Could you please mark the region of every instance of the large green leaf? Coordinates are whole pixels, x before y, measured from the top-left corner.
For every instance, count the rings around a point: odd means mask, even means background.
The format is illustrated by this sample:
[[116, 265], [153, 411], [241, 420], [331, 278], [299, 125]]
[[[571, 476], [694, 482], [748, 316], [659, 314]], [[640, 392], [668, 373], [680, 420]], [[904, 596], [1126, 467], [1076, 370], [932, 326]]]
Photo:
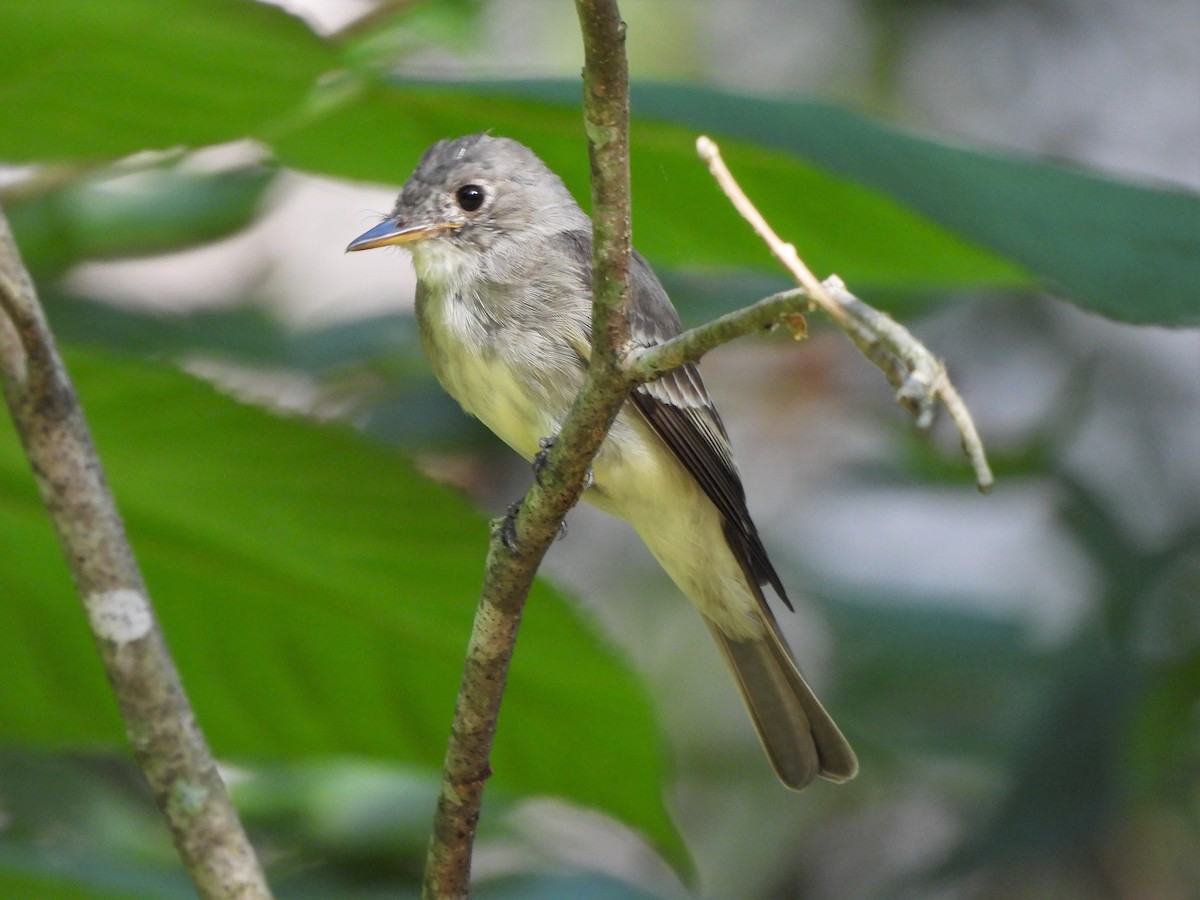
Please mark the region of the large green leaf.
[[[482, 572], [487, 524], [463, 499], [423, 478], [394, 453], [341, 430], [279, 417], [235, 402], [169, 367], [121, 362], [99, 354], [81, 353], [71, 363], [111, 481], [186, 685], [215, 751], [226, 758], [275, 759], [338, 754], [398, 760], [438, 768]], [[550, 794], [606, 811], [646, 833], [678, 861], [683, 855], [661, 804], [662, 760], [657, 732], [639, 682], [541, 581], [530, 599], [493, 760], [497, 787], [515, 794]], [[11, 661], [0, 696], [0, 740], [41, 745], [111, 744], [121, 740], [116, 715], [62, 562], [15, 437], [5, 424], [0, 442], [0, 559], [6, 601], [0, 605], [0, 657]]]
[[[754, 97], [687, 85], [637, 84], [632, 90], [632, 107], [639, 117], [672, 123], [774, 149], [881, 192], [958, 235], [1036, 273], [1046, 288], [1063, 294], [1085, 308], [1115, 318], [1142, 323], [1183, 324], [1200, 322], [1200, 196], [1177, 189], [1124, 182], [1055, 163], [984, 151], [923, 138], [840, 108], [809, 100]], [[579, 88], [573, 81], [477, 85], [473, 87], [578, 104]], [[860, 211], [843, 207], [842, 212], [852, 224]]]
[[[121, 5], [118, 13], [94, 0], [72, 0], [56, 5], [19, 4], [0, 9], [0, 28], [19, 49], [0, 61], [0, 158], [16, 161], [110, 157], [149, 147], [199, 146], [252, 135], [274, 144], [288, 163], [324, 173], [388, 182], [402, 181], [425, 146], [438, 137], [490, 128], [530, 142], [583, 198], [587, 195], [585, 146], [577, 110], [560, 103], [469, 95], [449, 87], [422, 88], [362, 87], [354, 76], [324, 79], [324, 90], [311, 94], [313, 84], [336, 65], [332, 52], [287, 15], [246, 0], [172, 0], [169, 5], [140, 0]], [[838, 271], [859, 287], [911, 292], [1028, 284], [1021, 269], [937, 227], [876, 192], [790, 158], [746, 145], [727, 149], [772, 217], [821, 271]], [[692, 129], [641, 122], [634, 131], [638, 245], [664, 267], [774, 267], [764, 249], [732, 212], [694, 156]], [[348, 49], [347, 59], [358, 59], [369, 42]]]
[[[939, 291], [975, 287], [1009, 287], [1032, 284], [1021, 269], [936, 226], [879, 193], [780, 153], [734, 142], [724, 149], [744, 184], [779, 231], [803, 248], [808, 263], [819, 271], [836, 271], [854, 285], [902, 291]], [[578, 112], [561, 104], [424, 85], [377, 85], [346, 93], [339, 102], [329, 104], [324, 115], [278, 139], [275, 145], [282, 161], [295, 167], [377, 182], [402, 183], [429, 142], [446, 136], [487, 129], [517, 138], [533, 147], [586, 206], [589, 194], [586, 146]], [[695, 131], [674, 125], [637, 121], [632, 133], [635, 242], [658, 266], [715, 269], [731, 267], [777, 268], [763, 245], [727, 203], [694, 152]]]
[[[722, 138], [731, 164], [780, 231], [797, 244], [817, 271], [837, 271], [861, 292], [1008, 287], [1038, 283], [1102, 314], [1131, 321], [1179, 324], [1200, 321], [1200, 199], [1184, 192], [1123, 183], [1070, 169], [921, 139], [838, 108], [801, 100], [754, 98], [694, 86], [642, 85], [634, 87], [634, 173], [638, 245], [661, 266], [769, 268], [766, 254], [719, 197], [691, 153], [695, 130], [707, 130]], [[198, 146], [253, 135], [277, 145], [287, 162], [318, 171], [395, 183], [404, 178], [423, 146], [437, 137], [491, 128], [528, 141], [583, 197], [586, 183], [576, 81], [360, 87], [353, 76], [325, 78], [322, 92], [311, 88], [338, 63], [332, 51], [287, 14], [247, 0], [68, 0], [53, 4], [5, 4], [0, 10], [7, 51], [0, 60], [0, 160], [90, 159], [179, 144]], [[369, 39], [347, 49], [344, 60], [368, 58]]]
[[333, 54], [303, 23], [272, 6], [246, 0], [56, 0], [52, 3], [0, 3], [0, 32], [4, 37], [4, 53], [0, 55], [0, 158], [10, 162], [94, 159], [177, 145], [201, 146], [259, 134], [302, 104], [317, 77], [333, 66]]

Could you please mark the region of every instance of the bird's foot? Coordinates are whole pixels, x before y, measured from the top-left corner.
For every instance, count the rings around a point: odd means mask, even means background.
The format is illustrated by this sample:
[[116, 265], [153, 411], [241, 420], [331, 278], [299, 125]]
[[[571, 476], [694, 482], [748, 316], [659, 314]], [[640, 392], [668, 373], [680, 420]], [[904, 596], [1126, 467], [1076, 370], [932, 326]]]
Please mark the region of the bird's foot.
[[[498, 520], [496, 530], [506, 549], [511, 553], [515, 553], [518, 548], [518, 538], [516, 528], [516, 520], [522, 507], [523, 500], [517, 500], [509, 506], [504, 517]], [[558, 533], [555, 538], [556, 541], [565, 538], [568, 530], [565, 519], [559, 525]]]
[[[532, 466], [535, 478], [539, 485], [543, 485], [542, 475], [547, 464], [548, 456], [557, 439], [555, 436], [548, 436], [540, 439], [538, 443], [539, 449], [533, 459]], [[592, 487], [594, 480], [593, 470], [590, 466], [586, 474], [582, 490], [585, 491]]]
[[556, 442], [556, 437], [552, 436], [548, 436], [540, 439], [538, 443], [539, 449], [533, 458], [532, 465], [534, 476], [540, 486], [542, 483], [542, 476], [548, 461], [549, 452]]
[[509, 552], [514, 554], [517, 550], [518, 542], [516, 528], [516, 520], [522, 505], [523, 500], [518, 500], [509, 505], [503, 518], [499, 521], [497, 531], [502, 543]]

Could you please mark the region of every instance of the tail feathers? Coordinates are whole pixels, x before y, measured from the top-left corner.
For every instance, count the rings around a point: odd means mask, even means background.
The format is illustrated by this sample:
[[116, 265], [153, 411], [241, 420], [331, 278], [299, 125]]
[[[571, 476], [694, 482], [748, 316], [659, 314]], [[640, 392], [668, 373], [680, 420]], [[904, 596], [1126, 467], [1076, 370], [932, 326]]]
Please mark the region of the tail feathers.
[[856, 756], [841, 732], [806, 683], [778, 634], [774, 622], [768, 619], [766, 633], [761, 639], [739, 640], [727, 636], [710, 621], [710, 629], [726, 657], [768, 757], [783, 784], [793, 790], [801, 790], [818, 775], [830, 781], [842, 782], [854, 777], [858, 769]]

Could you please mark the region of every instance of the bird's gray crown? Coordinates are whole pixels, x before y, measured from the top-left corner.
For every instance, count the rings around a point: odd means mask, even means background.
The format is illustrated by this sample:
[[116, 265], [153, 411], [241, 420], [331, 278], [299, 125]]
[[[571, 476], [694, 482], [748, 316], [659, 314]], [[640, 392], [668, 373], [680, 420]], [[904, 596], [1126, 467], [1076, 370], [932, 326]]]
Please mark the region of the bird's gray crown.
[[527, 147], [514, 140], [481, 133], [435, 142], [422, 156], [411, 178], [433, 185], [442, 184], [471, 174], [516, 180], [520, 183], [535, 184], [547, 178], [561, 185], [561, 180]]
[[[437, 240], [486, 249], [501, 240], [590, 229], [590, 222], [563, 183], [529, 148], [511, 139], [483, 134], [478, 134], [435, 142], [424, 154], [398, 197], [394, 215], [407, 221], [432, 224], [445, 223], [454, 226], [438, 233]], [[463, 209], [456, 192], [469, 185], [479, 186], [485, 194], [478, 210]]]

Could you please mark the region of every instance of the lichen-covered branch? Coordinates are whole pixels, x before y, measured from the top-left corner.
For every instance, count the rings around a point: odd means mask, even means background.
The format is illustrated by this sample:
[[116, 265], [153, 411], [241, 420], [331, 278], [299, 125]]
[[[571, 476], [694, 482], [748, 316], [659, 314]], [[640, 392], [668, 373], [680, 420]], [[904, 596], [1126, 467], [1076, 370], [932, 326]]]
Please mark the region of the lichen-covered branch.
[[779, 237], [741, 189], [722, 159], [717, 144], [702, 135], [696, 142], [698, 152], [729, 199], [803, 288], [810, 307], [820, 308], [844, 331], [867, 358], [882, 370], [896, 391], [897, 401], [915, 414], [918, 427], [928, 428], [938, 401], [945, 406], [960, 434], [964, 450], [973, 467], [980, 492], [991, 490], [993, 479], [980, 438], [967, 409], [948, 377], [944, 364], [905, 328], [852, 295], [836, 275], [821, 283], [801, 260], [794, 246]]
[[5, 397], [43, 500], [53, 522], [140, 767], [167, 822], [179, 854], [201, 897], [207, 898], [270, 898], [269, 889], [192, 711], [158, 625], [75, 392], [4, 217], [0, 211], [0, 369]]
[[585, 53], [583, 112], [589, 147], [593, 209], [593, 283], [594, 301], [592, 343], [592, 366], [618, 369], [618, 356], [629, 343], [629, 326], [627, 314], [629, 269], [631, 258], [628, 73], [625, 46], [626, 25], [621, 19], [616, 0], [576, 0]]
[[458, 900], [469, 896], [471, 859], [485, 783], [491, 773], [489, 759], [510, 662], [524, 604], [536, 571], [568, 511], [579, 499], [592, 460], [633, 383], [620, 365], [621, 353], [628, 342], [628, 326], [624, 309], [630, 257], [628, 130], [628, 80], [624, 47], [625, 29], [614, 0], [576, 0], [585, 44], [585, 122], [589, 139], [594, 205], [593, 351], [586, 380], [539, 472], [539, 477], [506, 527], [499, 522], [492, 539], [446, 755], [442, 785], [426, 862], [423, 895], [430, 900]]

